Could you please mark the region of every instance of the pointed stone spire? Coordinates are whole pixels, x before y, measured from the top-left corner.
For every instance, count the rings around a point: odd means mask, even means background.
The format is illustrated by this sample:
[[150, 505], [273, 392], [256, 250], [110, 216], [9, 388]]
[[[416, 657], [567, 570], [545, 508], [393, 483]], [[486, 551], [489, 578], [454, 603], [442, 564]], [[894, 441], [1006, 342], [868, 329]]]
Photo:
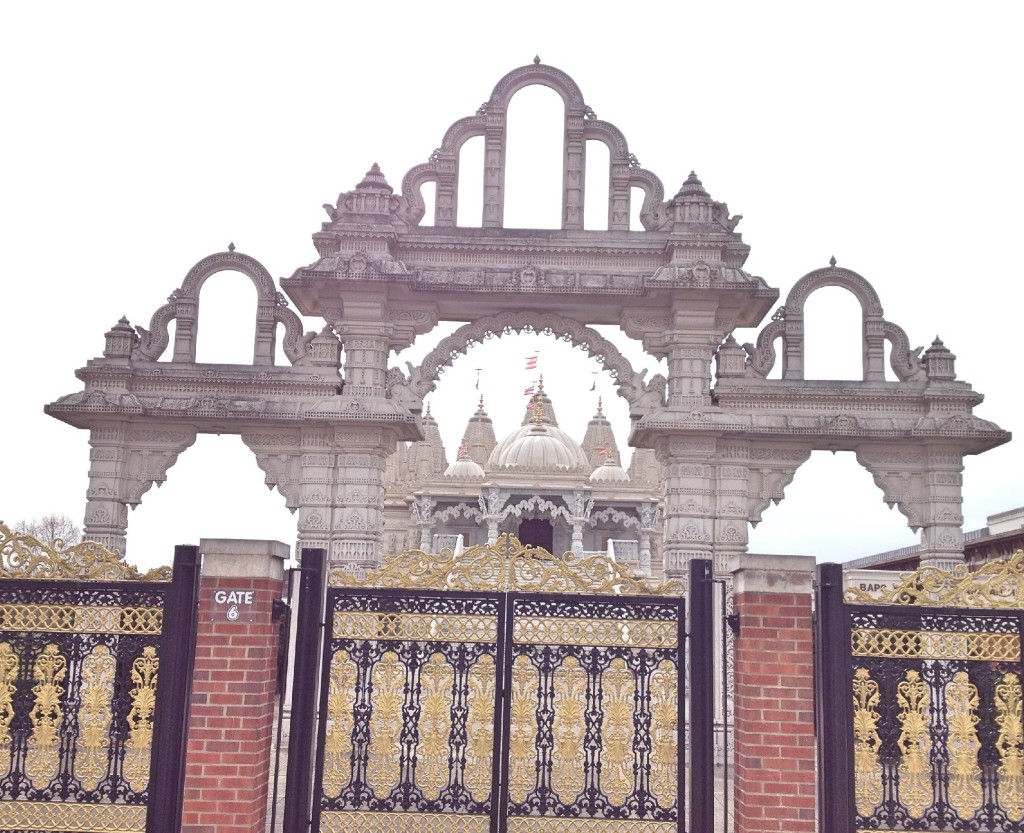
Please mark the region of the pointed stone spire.
[[527, 406], [521, 425], [525, 426], [535, 422], [535, 412], [539, 405], [542, 415], [541, 424], [557, 426], [557, 420], [551, 399], [544, 389], [543, 376], [541, 375], [538, 382], [536, 392], [531, 399], [532, 407]]
[[654, 491], [661, 491], [661, 467], [654, 450], [637, 448], [633, 453], [628, 472], [630, 480], [634, 485], [644, 487]]
[[603, 403], [599, 397], [597, 411], [588, 423], [581, 446], [586, 454], [592, 471], [602, 466], [610, 459], [619, 460], [620, 456], [611, 423], [603, 412]]
[[432, 416], [429, 405], [421, 420], [421, 429], [424, 435], [424, 440], [412, 443], [408, 452], [407, 467], [414, 484], [423, 484], [443, 475], [448, 466], [445, 451], [437, 422]]
[[710, 199], [710, 196], [697, 176], [692, 170], [676, 195], [677, 199], [683, 198], [684, 199], [701, 198]]
[[925, 351], [923, 358], [927, 374], [930, 381], [952, 381], [956, 379], [955, 364], [956, 357], [944, 344], [937, 335], [931, 346]]
[[462, 439], [462, 447], [466, 449], [469, 458], [483, 467], [497, 443], [492, 421], [485, 410], [483, 396], [481, 395], [477, 410], [469, 420]]
[[387, 181], [378, 164], [374, 162], [369, 170], [365, 174], [363, 180], [355, 187], [362, 190], [373, 189], [385, 191], [390, 194], [394, 191]]

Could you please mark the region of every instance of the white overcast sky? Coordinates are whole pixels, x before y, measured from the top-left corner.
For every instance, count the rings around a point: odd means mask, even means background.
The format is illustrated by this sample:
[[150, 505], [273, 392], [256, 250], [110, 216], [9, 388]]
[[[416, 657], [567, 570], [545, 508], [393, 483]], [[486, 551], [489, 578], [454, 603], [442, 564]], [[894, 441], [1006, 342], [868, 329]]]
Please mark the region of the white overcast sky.
[[[51, 511], [82, 519], [88, 464], [87, 434], [43, 415], [42, 405], [81, 388], [73, 372], [103, 351], [103, 334], [122, 315], [144, 326], [193, 264], [233, 242], [280, 278], [316, 259], [310, 236], [323, 222], [322, 204], [351, 189], [375, 160], [397, 190], [406, 169], [425, 160], [455, 119], [472, 114], [504, 73], [539, 56], [579, 82], [587, 103], [623, 131], [642, 165], [658, 175], [671, 195], [693, 168], [714, 197], [741, 215], [749, 269], [782, 292], [833, 256], [875, 285], [888, 318], [926, 347], [938, 333], [958, 357], [957, 374], [987, 396], [975, 413], [1021, 435], [1020, 312], [1024, 301], [1016, 244], [1023, 226], [1021, 3], [5, 3], [0, 11], [0, 274], [3, 280], [4, 475], [0, 477], [0, 518], [9, 524]], [[296, 530], [282, 500], [235, 437], [201, 437], [129, 518], [129, 559], [144, 564], [169, 560], [173, 545], [206, 537], [274, 538], [291, 543]], [[836, 561], [917, 542], [851, 455], [815, 455], [751, 536], [751, 551], [815, 554]], [[475, 405], [475, 369], [500, 436], [522, 418], [523, 362], [534, 342], [478, 348], [455, 364], [430, 400], [444, 424], [449, 458]], [[969, 460], [965, 473], [965, 529], [982, 527], [988, 515], [1024, 504], [1020, 440]], [[563, 426], [579, 437], [596, 404], [589, 390], [597, 365], [551, 341], [539, 342], [541, 365]], [[850, 379], [859, 360], [856, 328], [839, 291], [810, 309], [820, 335], [812, 336], [809, 376]], [[543, 190], [523, 173], [511, 184], [521, 225], [548, 225]], [[210, 312], [218, 296], [252, 301], [251, 289], [227, 275], [209, 282], [208, 313], [229, 329], [236, 309]], [[526, 133], [543, 135], [545, 91], [516, 102]], [[200, 360], [238, 356], [238, 345], [200, 330]], [[599, 375], [608, 413], [624, 424], [625, 405]], [[419, 338], [420, 355], [436, 343], [436, 333]]]

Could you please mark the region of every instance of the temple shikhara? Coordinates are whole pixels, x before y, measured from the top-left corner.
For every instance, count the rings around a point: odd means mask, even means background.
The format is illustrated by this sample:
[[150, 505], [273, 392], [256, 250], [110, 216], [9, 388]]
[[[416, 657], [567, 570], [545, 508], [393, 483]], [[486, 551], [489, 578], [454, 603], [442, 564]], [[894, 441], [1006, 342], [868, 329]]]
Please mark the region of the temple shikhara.
[[[690, 560], [712, 558], [717, 573], [746, 548], [748, 531], [814, 450], [851, 451], [920, 535], [920, 561], [946, 567], [963, 560], [961, 492], [964, 457], [1005, 443], [1009, 434], [973, 413], [983, 398], [955, 374], [955, 356], [939, 338], [923, 351], [886, 313], [871, 283], [834, 261], [796, 280], [784, 301], [769, 282], [744, 270], [749, 250], [737, 228], [740, 221], [693, 172], [668, 193], [656, 174], [642, 167], [618, 127], [598, 117], [568, 74], [537, 61], [507, 73], [476, 112], [455, 121], [425, 161], [406, 172], [397, 191], [375, 163], [354, 187], [326, 206], [327, 221], [312, 235], [317, 257], [277, 284], [255, 257], [231, 249], [201, 259], [144, 326], [121, 319], [107, 332], [104, 352], [77, 372], [84, 387], [47, 406], [47, 414], [88, 431], [91, 453], [84, 536], [124, 552], [129, 508], [136, 506], [201, 432], [238, 433], [297, 518], [299, 546], [326, 548], [332, 563], [360, 572], [409, 547], [437, 550], [492, 542], [504, 531], [553, 551], [604, 552], [644, 574], [684, 578]], [[571, 438], [557, 427], [558, 391], [537, 392], [519, 430], [498, 441], [482, 401], [449, 465], [434, 422], [422, 404], [445, 368], [485, 338], [521, 332], [549, 334], [598, 359], [631, 413], [630, 443], [636, 450], [628, 472], [600, 408], [581, 439]], [[513, 95], [529, 84], [551, 87], [564, 101], [561, 229], [505, 229], [506, 112]], [[855, 296], [862, 310], [863, 377], [856, 381], [805, 380], [803, 316], [806, 299], [821, 287], [843, 287]], [[250, 365], [197, 364], [196, 340], [203, 282], [222, 269], [246, 274], [257, 288], [256, 335]], [[482, 217], [474, 228], [456, 225], [461, 147], [475, 136], [484, 140]], [[583, 228], [588, 143], [601, 142], [609, 151], [606, 229]], [[594, 325], [614, 325], [652, 356], [667, 360], [667, 376], [645, 377]], [[441, 321], [465, 322], [408, 371], [390, 365], [388, 356], [429, 335]], [[733, 330], [762, 326], [754, 343], [738, 344]], [[324, 323], [306, 334], [294, 309]], [[432, 224], [425, 225], [427, 185], [434, 199]], [[637, 203], [641, 228], [630, 227]]]

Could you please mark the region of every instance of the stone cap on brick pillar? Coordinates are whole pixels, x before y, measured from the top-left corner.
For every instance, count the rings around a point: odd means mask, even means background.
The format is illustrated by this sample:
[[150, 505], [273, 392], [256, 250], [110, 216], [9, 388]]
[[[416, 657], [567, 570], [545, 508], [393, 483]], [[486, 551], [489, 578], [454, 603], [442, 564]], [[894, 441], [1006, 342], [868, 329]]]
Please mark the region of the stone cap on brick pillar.
[[810, 594], [813, 589], [813, 581], [816, 562], [814, 556], [784, 555], [763, 555], [746, 553], [733, 555], [727, 561], [727, 570], [733, 577], [733, 589], [735, 594], [750, 593], [783, 593]]
[[283, 581], [284, 577], [284, 561], [290, 557], [290, 546], [277, 541], [241, 539], [201, 539], [199, 547], [202, 557], [202, 577], [260, 578]]

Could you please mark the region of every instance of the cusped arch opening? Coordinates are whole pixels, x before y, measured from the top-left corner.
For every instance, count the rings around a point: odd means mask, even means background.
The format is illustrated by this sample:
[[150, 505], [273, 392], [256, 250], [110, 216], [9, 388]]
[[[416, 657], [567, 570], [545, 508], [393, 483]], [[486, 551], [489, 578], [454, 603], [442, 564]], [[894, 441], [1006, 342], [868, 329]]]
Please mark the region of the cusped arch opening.
[[842, 562], [889, 550], [918, 544], [918, 536], [908, 528], [906, 518], [897, 508], [889, 509], [882, 499], [883, 495], [869, 472], [858, 463], [853, 453], [818, 450], [798, 468], [780, 503], [764, 509], [761, 522], [749, 534], [748, 548], [749, 552], [812, 555], [820, 562]]
[[863, 346], [864, 311], [857, 297], [846, 287], [830, 285], [818, 288], [807, 297], [804, 304], [804, 380], [864, 380]]
[[166, 474], [167, 479], [160, 489], [149, 489], [129, 517], [127, 536], [127, 549], [130, 561], [143, 568], [172, 561], [174, 545], [184, 543], [198, 544], [201, 538], [229, 538], [278, 541], [291, 545], [296, 539], [296, 518], [286, 507], [284, 497], [276, 491], [268, 491], [254, 456], [237, 435], [217, 435], [201, 434], [191, 447], [185, 450]]
[[463, 227], [482, 227], [483, 218], [484, 156], [484, 136], [475, 136], [463, 143], [459, 152], [458, 163], [457, 220], [456, 225]]
[[251, 365], [254, 363], [254, 351], [258, 296], [252, 281], [246, 274], [232, 270], [223, 270], [207, 277], [199, 289], [196, 328], [196, 363]]

